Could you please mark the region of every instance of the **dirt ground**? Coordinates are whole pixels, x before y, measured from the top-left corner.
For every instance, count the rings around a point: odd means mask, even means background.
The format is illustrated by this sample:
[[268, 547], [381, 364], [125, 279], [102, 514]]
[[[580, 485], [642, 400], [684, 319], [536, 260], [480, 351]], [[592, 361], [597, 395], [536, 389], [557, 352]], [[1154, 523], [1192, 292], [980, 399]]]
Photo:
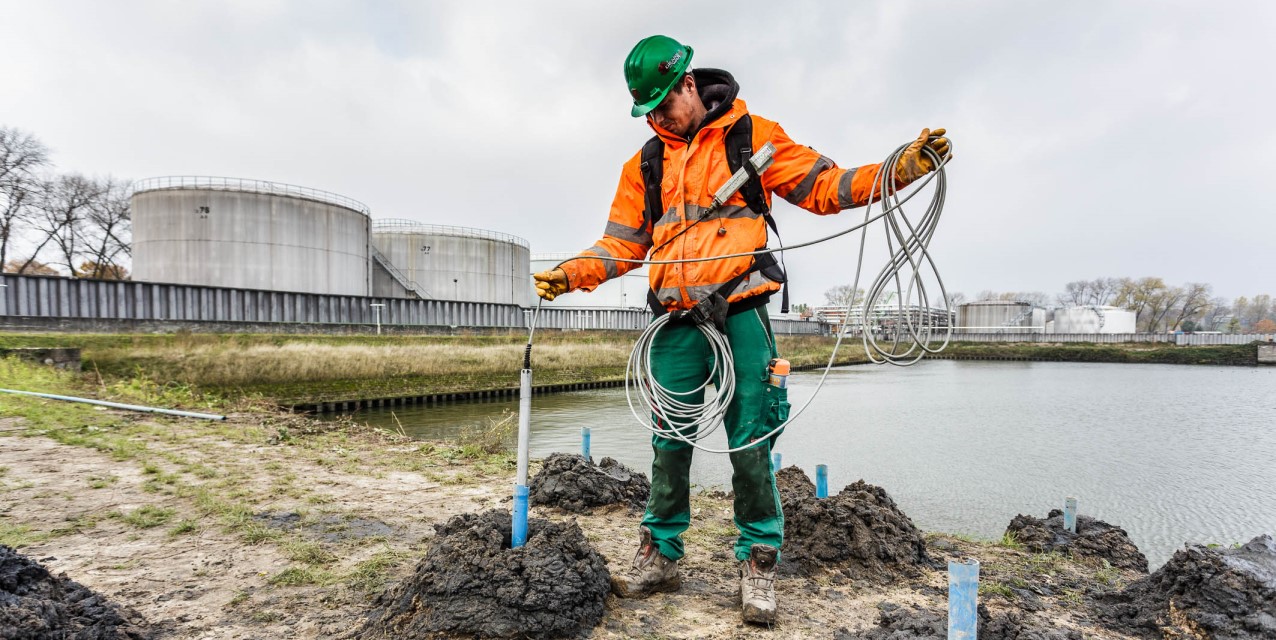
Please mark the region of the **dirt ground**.
[[[376, 595], [412, 572], [439, 524], [459, 513], [507, 507], [513, 470], [509, 455], [488, 455], [386, 436], [363, 429], [320, 427], [303, 418], [247, 414], [219, 423], [135, 418], [112, 433], [45, 434], [0, 433], [0, 530], [24, 554], [119, 603], [138, 610], [164, 638], [328, 638], [358, 627]], [[836, 573], [781, 578], [777, 583], [780, 616], [771, 630], [740, 623], [730, 501], [719, 493], [695, 496], [681, 591], [640, 600], [609, 599], [594, 638], [813, 638], [852, 637], [875, 626], [883, 602], [942, 611], [946, 606], [946, 574], [942, 569], [884, 586], [855, 581]], [[994, 612], [1023, 604], [1010, 586], [1031, 582], [1063, 586], [1033, 597], [1034, 615], [1059, 627], [1083, 629], [1087, 638], [1127, 638], [1094, 627], [1082, 604], [1085, 594], [1067, 584], [1110, 583], [1114, 588], [1137, 577], [1134, 573], [1040, 557], [1024, 550], [939, 535], [927, 535], [928, 552], [938, 560], [971, 555], [983, 560], [991, 589], [981, 600]], [[534, 517], [576, 521], [615, 574], [624, 571], [632, 557], [640, 514], [618, 505], [579, 516], [551, 509], [533, 509]], [[22, 426], [16, 419], [0, 419], [0, 428]]]

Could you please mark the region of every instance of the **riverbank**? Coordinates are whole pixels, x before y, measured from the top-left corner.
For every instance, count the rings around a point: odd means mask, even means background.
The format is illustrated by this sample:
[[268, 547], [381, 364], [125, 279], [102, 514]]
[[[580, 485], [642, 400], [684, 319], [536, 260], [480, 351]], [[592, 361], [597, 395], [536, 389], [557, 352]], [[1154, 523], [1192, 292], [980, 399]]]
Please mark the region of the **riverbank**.
[[[0, 516], [0, 542], [140, 613], [167, 636], [181, 638], [332, 637], [359, 625], [377, 593], [409, 574], [434, 537], [434, 526], [457, 514], [507, 507], [514, 459], [482, 432], [454, 443], [418, 442], [346, 421], [321, 423], [248, 400], [234, 402], [187, 395], [170, 386], [102, 385], [93, 373], [80, 376], [6, 359], [0, 367], [0, 384], [11, 387], [20, 379], [60, 393], [224, 412], [226, 423], [168, 419], [29, 398], [0, 397], [0, 487], [6, 506]], [[1137, 573], [1055, 553], [1032, 553], [1012, 538], [981, 542], [932, 532], [924, 541], [933, 558], [979, 557], [987, 575], [981, 599], [995, 615], [1020, 615], [1030, 606], [1033, 619], [1098, 638], [1127, 637], [1097, 627], [1087, 612], [1088, 601], [1138, 578]], [[741, 626], [735, 596], [735, 567], [728, 552], [732, 532], [730, 500], [719, 493], [695, 496], [683, 591], [642, 600], [607, 599], [607, 612], [593, 637], [740, 637], [758, 632]], [[886, 586], [829, 572], [779, 580], [779, 637], [826, 637], [843, 628], [845, 637], [874, 626], [889, 609], [943, 611], [947, 575], [938, 567]], [[536, 508], [534, 516], [577, 523], [614, 573], [623, 571], [633, 551], [633, 535], [641, 514], [620, 509], [577, 516]], [[1045, 585], [1044, 595], [1019, 591]]]
[[[422, 399], [435, 396], [493, 395], [517, 390], [527, 335], [353, 336], [250, 334], [0, 334], [0, 347], [81, 347], [84, 370], [100, 376], [106, 385], [114, 381], [135, 380], [217, 398], [249, 397], [284, 406], [337, 404], [378, 399]], [[568, 389], [621, 382], [635, 335], [631, 332], [550, 332], [537, 333], [532, 358], [537, 386]], [[780, 335], [776, 337], [780, 349], [797, 369], [821, 366], [828, 361], [835, 340], [829, 337]], [[839, 351], [837, 364], [866, 363], [861, 345], [849, 341]]]
[[1131, 343], [1109, 344], [1074, 343], [1043, 344], [1033, 343], [986, 343], [957, 342], [949, 344], [940, 354], [928, 354], [927, 358], [963, 360], [1015, 360], [1053, 362], [1173, 364], [1256, 366], [1258, 348], [1256, 344], [1240, 345], [1185, 346], [1151, 343]]

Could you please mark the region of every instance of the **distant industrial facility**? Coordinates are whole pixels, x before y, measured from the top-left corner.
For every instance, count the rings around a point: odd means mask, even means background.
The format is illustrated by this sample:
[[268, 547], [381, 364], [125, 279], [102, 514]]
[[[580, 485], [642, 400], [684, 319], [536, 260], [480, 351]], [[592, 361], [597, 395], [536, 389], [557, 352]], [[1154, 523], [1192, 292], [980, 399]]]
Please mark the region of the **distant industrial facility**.
[[505, 233], [451, 226], [430, 225], [402, 219], [372, 220], [367, 205], [341, 195], [305, 187], [248, 179], [183, 176], [146, 179], [135, 183], [132, 197], [134, 278], [139, 281], [333, 295], [414, 298], [527, 306], [530, 302], [530, 249], [527, 241]]
[[1135, 333], [1136, 317], [1134, 311], [1108, 306], [1073, 307], [1049, 310], [1025, 301], [985, 300], [959, 305], [957, 330], [966, 333], [1056, 333], [1060, 334], [1101, 333], [1114, 334]]

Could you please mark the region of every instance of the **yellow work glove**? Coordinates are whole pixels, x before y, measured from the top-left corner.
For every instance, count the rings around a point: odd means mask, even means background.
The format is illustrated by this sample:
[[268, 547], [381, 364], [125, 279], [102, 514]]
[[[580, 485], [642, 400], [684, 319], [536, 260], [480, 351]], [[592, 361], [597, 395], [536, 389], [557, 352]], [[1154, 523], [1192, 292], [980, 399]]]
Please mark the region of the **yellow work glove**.
[[564, 270], [560, 268], [553, 268], [555, 269], [534, 274], [535, 285], [537, 294], [546, 300], [551, 301], [557, 296], [568, 292], [569, 286], [567, 280], [567, 276]]
[[898, 184], [906, 185], [922, 177], [935, 169], [935, 163], [929, 155], [922, 152], [923, 146], [929, 147], [937, 155], [942, 159], [949, 153], [949, 140], [943, 137], [947, 130], [941, 128], [933, 129], [923, 129], [917, 139], [907, 147], [899, 159], [894, 171], [894, 176]]

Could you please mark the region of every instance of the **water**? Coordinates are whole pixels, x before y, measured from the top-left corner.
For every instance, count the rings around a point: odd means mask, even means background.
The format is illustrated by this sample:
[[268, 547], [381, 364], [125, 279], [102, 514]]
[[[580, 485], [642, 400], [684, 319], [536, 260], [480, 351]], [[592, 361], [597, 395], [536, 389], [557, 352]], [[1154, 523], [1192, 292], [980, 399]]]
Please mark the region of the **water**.
[[[1042, 516], [1051, 508], [1062, 508], [1065, 496], [1077, 496], [1080, 512], [1123, 526], [1156, 567], [1187, 541], [1229, 544], [1276, 531], [1276, 368], [1064, 363], [936, 361], [905, 368], [864, 366], [835, 369], [812, 406], [777, 442], [785, 466], [800, 465], [813, 479], [815, 464], [828, 464], [830, 493], [860, 478], [884, 487], [920, 528], [998, 539], [1013, 516], [1020, 513]], [[591, 426], [593, 458], [611, 457], [646, 472], [652, 460], [647, 432], [633, 422], [622, 388], [534, 397], [532, 404], [532, 456], [541, 457], [557, 451], [580, 452], [580, 426]], [[447, 439], [466, 427], [518, 409], [515, 400], [392, 409], [411, 436]], [[697, 452], [691, 478], [696, 485], [730, 487], [730, 465], [726, 456]], [[795, 408], [810, 398], [820, 373], [794, 373], [788, 382]], [[395, 429], [389, 408], [359, 412], [359, 419]], [[725, 447], [722, 430], [706, 439], [710, 446]]]

